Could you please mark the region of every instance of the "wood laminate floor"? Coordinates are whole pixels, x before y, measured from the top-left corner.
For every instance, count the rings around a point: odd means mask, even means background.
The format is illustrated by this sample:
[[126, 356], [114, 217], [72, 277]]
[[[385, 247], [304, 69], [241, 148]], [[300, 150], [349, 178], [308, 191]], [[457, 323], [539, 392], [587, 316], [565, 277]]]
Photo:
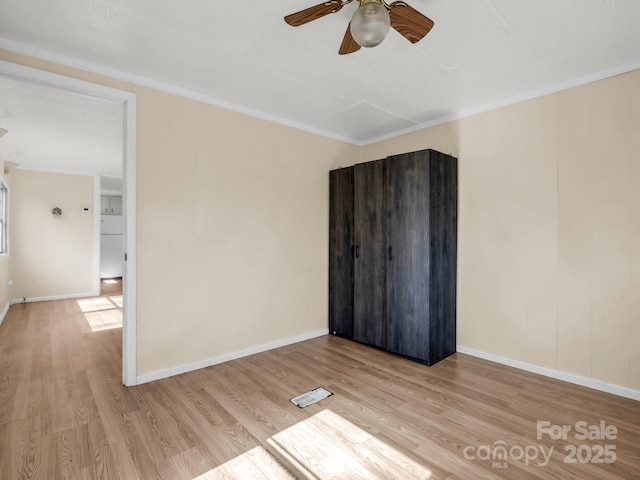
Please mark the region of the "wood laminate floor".
[[[457, 354], [430, 368], [343, 339], [327, 336], [141, 386], [125, 389], [121, 384], [121, 329], [113, 325], [122, 298], [110, 291], [100, 298], [43, 302], [12, 306], [0, 330], [0, 479], [208, 479], [432, 479], [640, 479], [640, 403]], [[321, 385], [335, 394], [305, 409], [296, 408], [288, 399]], [[583, 421], [594, 430], [617, 428], [616, 439], [578, 439], [575, 423]], [[537, 438], [537, 421], [571, 428], [566, 439]]]
[[101, 284], [100, 288], [101, 292], [101, 296], [122, 296], [122, 277], [116, 277], [114, 278], [107, 278], [101, 279]]

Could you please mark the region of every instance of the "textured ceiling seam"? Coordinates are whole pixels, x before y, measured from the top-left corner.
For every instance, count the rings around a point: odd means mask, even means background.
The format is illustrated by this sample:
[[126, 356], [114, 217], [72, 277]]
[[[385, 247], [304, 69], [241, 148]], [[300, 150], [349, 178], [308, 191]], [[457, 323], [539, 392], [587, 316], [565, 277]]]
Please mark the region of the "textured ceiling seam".
[[[445, 107], [434, 101], [421, 95], [414, 92], [409, 89], [398, 84], [394, 82], [389, 81], [365, 67], [354, 63], [350, 63], [345, 59], [341, 59], [343, 63], [347, 64], [351, 67], [360, 71], [366, 74], [377, 81], [399, 90], [405, 94], [429, 103], [440, 108], [445, 109]], [[399, 116], [399, 115], [394, 113], [394, 115]], [[410, 121], [415, 122], [415, 119]]]
[[526, 42], [517, 35], [509, 23], [495, 6], [492, 2], [492, 0], [477, 0], [478, 2], [497, 23], [514, 42], [519, 45], [522, 50], [531, 58], [542, 72], [554, 81], [557, 81], [556, 77], [533, 52], [529, 47]]

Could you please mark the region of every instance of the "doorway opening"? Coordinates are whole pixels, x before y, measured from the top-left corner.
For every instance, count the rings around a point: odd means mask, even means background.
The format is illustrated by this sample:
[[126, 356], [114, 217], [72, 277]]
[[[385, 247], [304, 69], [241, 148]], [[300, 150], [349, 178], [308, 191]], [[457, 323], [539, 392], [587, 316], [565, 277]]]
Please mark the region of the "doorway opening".
[[[125, 386], [137, 385], [136, 350], [136, 189], [136, 97], [133, 93], [104, 86], [0, 60], [0, 76], [24, 82], [29, 82], [92, 98], [114, 102], [120, 105], [122, 114], [122, 180], [124, 264], [122, 278], [122, 291], [123, 295], [122, 306], [122, 381]], [[100, 241], [94, 236], [94, 260], [93, 264], [94, 290], [100, 291]], [[94, 182], [94, 225], [94, 230], [99, 236], [100, 192], [99, 175]]]

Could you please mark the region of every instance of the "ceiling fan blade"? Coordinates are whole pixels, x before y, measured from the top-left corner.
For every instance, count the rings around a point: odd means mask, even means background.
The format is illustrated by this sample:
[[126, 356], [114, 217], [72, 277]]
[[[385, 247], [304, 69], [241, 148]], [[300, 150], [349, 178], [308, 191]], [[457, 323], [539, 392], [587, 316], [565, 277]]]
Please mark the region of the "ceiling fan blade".
[[346, 32], [339, 50], [339, 54], [342, 55], [353, 53], [359, 50], [361, 47], [353, 38], [350, 29], [350, 22], [346, 31]]
[[390, 5], [390, 9], [389, 13], [392, 27], [412, 43], [416, 43], [429, 33], [434, 25], [433, 21], [402, 1], [396, 1]]
[[284, 18], [286, 23], [292, 26], [299, 26], [322, 17], [331, 13], [335, 13], [341, 9], [343, 5], [342, 1], [338, 0], [328, 0], [328, 1], [289, 15]]

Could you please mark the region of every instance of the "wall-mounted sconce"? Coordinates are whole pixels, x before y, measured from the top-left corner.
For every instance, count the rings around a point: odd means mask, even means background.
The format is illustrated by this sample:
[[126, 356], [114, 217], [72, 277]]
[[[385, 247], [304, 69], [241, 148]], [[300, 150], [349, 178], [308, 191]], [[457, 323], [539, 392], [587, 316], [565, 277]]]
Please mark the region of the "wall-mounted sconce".
[[4, 174], [7, 175], [20, 164], [17, 163], [12, 161], [5, 160], [4, 163]]
[[60, 218], [62, 214], [62, 210], [58, 207], [54, 207], [51, 211], [52, 214], [54, 219], [58, 219]]
[[[14, 162], [5, 160], [4, 163], [4, 174], [7, 175], [9, 174], [10, 170], [14, 169], [18, 164]], [[0, 127], [0, 138], [4, 136], [7, 132], [8, 133], [7, 129]]]

